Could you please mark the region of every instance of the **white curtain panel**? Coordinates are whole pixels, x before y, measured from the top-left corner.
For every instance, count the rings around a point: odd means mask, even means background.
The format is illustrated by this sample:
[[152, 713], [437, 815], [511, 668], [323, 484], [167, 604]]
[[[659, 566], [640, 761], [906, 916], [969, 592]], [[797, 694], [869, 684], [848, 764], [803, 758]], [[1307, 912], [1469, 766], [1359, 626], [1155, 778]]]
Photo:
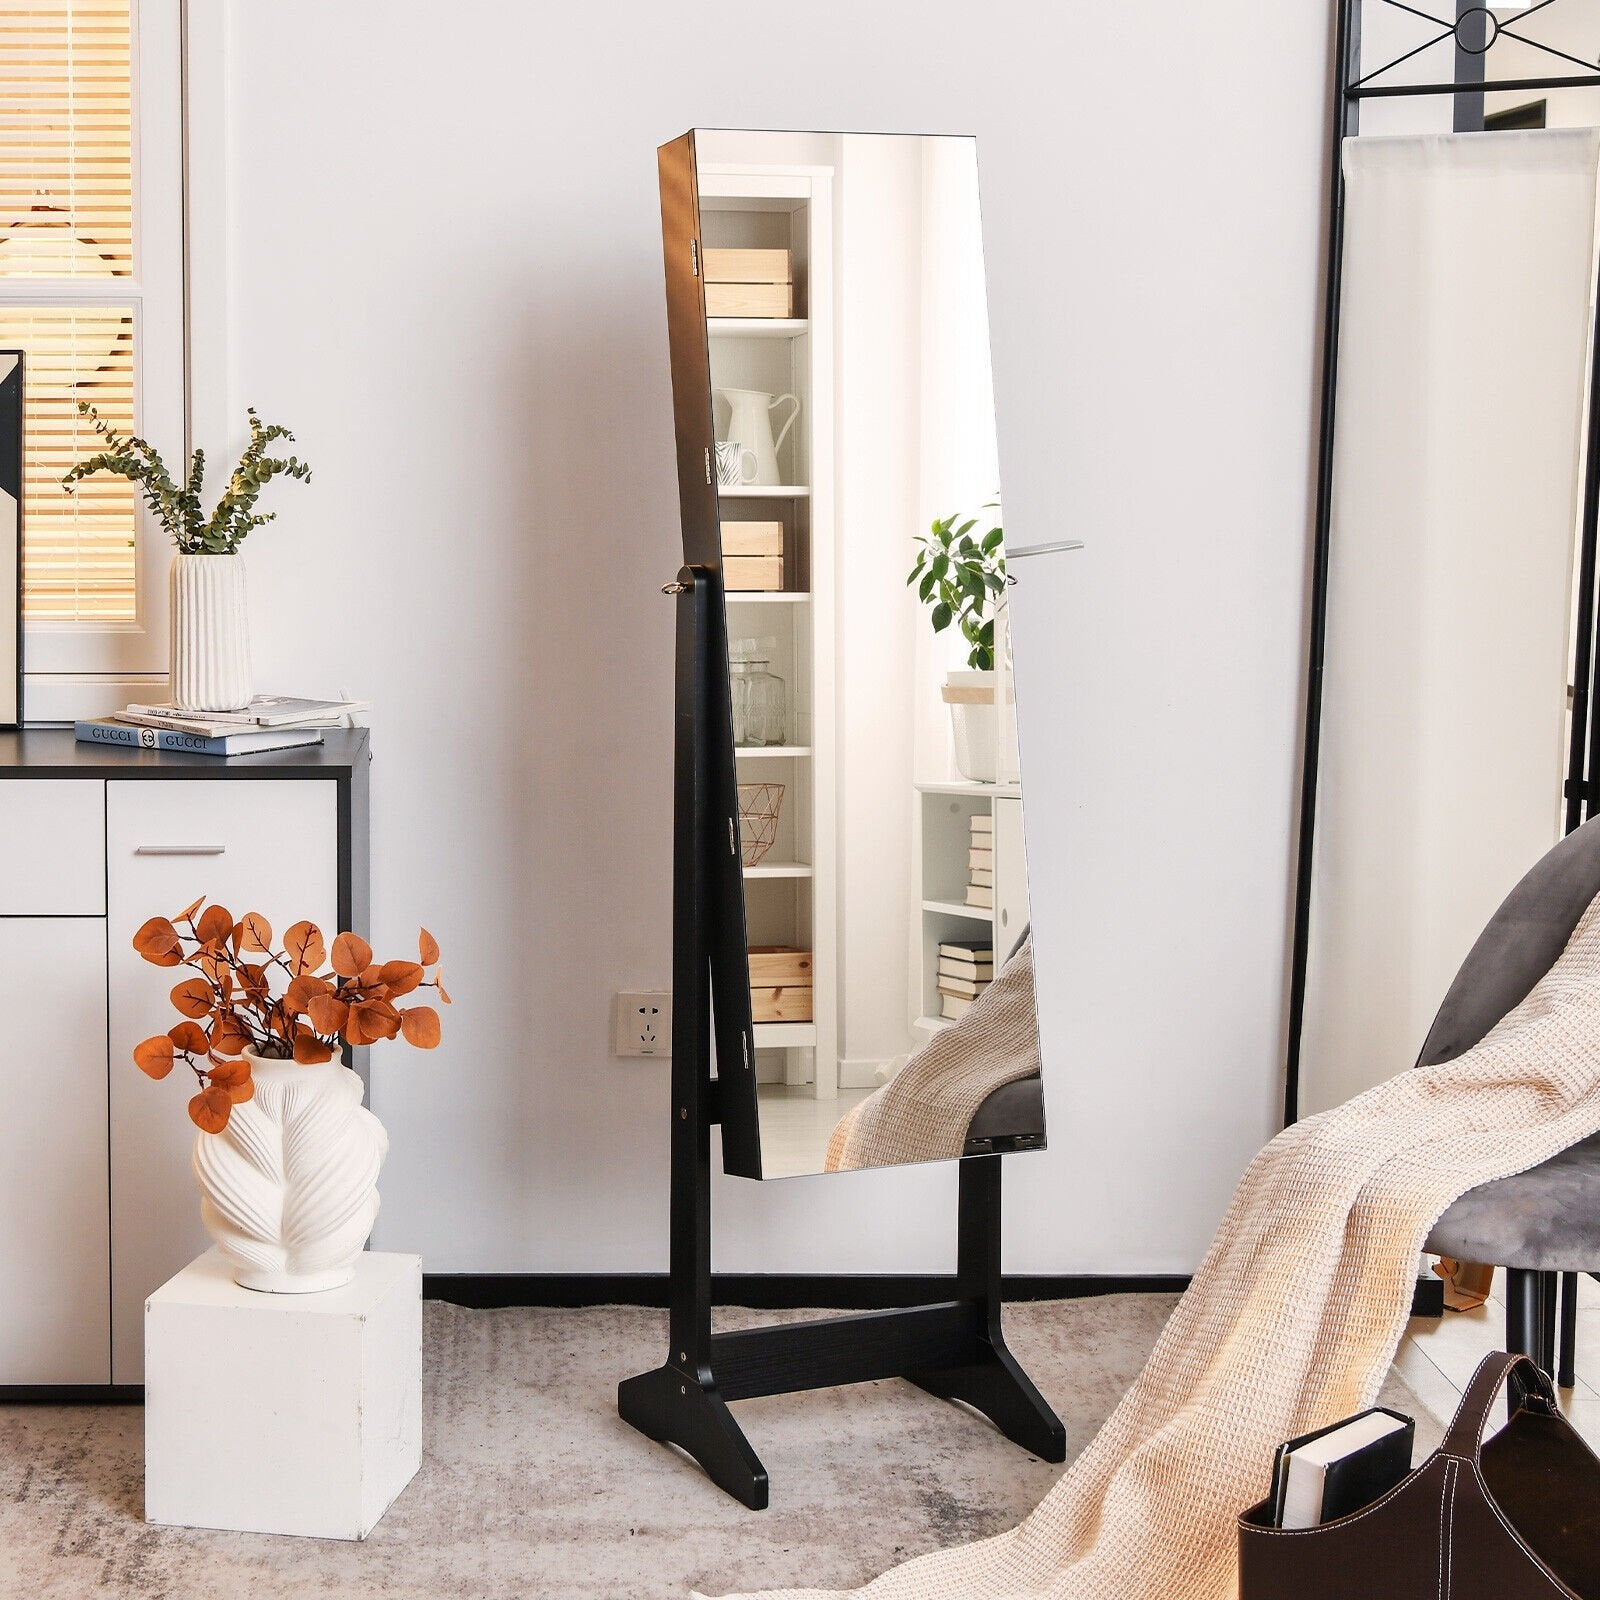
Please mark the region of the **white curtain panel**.
[[1348, 140], [1343, 148], [1347, 188], [1325, 669], [1300, 1101], [1303, 1114], [1326, 1109], [1411, 1065], [1458, 964], [1505, 894], [1559, 834], [1575, 534], [1581, 503], [1582, 448], [1596, 262], [1596, 186], [1600, 132], [1584, 129]]

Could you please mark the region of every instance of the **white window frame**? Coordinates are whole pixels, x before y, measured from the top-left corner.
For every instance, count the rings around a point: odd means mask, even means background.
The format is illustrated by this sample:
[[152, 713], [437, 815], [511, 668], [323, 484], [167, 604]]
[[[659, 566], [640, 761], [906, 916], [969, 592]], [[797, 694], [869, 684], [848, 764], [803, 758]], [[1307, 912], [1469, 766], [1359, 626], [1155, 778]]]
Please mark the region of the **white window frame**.
[[[184, 0], [131, 0], [133, 207], [133, 274], [126, 278], [0, 280], [0, 301], [8, 305], [93, 303], [134, 307], [134, 429], [157, 446], [178, 477], [189, 455], [186, 387], [183, 100]], [[24, 636], [24, 719], [29, 722], [61, 721], [116, 709], [165, 681], [169, 661], [168, 588], [172, 543], [140, 499], [136, 514], [136, 619], [128, 622], [28, 624]]]

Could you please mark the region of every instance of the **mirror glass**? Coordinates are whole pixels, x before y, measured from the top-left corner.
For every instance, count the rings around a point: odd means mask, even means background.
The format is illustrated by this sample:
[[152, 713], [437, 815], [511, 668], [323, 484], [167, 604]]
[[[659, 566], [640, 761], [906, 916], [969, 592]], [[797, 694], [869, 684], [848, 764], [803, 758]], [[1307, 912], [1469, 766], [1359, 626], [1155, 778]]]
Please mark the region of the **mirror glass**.
[[694, 135], [702, 287], [726, 617], [756, 1064], [761, 1176], [776, 1177], [1044, 1147], [1002, 508], [993, 400], [975, 142], [972, 138], [702, 131]]

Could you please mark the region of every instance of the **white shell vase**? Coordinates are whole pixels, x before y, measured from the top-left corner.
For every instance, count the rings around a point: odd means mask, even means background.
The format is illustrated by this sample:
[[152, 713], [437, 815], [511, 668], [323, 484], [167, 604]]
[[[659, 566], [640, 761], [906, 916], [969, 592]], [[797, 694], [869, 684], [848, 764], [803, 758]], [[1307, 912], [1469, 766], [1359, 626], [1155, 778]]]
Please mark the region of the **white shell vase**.
[[306, 1293], [335, 1288], [349, 1282], [380, 1208], [376, 1182], [389, 1141], [381, 1122], [364, 1105], [361, 1078], [337, 1060], [314, 1066], [262, 1058], [247, 1050], [255, 1088], [254, 1098], [235, 1106], [221, 1134], [197, 1133], [193, 1159], [205, 1228], [232, 1265], [235, 1281], [245, 1288], [282, 1293]]
[[999, 730], [995, 671], [949, 671], [942, 694], [951, 711], [956, 767], [970, 781], [993, 783], [997, 781], [999, 764]]
[[176, 555], [172, 560], [170, 586], [172, 702], [180, 709], [197, 712], [238, 711], [250, 703], [252, 691], [244, 560], [241, 555]]

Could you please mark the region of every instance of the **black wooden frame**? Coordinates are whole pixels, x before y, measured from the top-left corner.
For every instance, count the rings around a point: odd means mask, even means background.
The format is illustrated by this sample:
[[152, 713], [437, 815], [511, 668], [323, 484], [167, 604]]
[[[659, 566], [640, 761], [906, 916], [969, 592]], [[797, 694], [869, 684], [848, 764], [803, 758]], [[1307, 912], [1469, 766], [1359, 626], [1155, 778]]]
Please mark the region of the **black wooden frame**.
[[1006, 1435], [1047, 1461], [1065, 1460], [1065, 1429], [1005, 1346], [1001, 1323], [1001, 1155], [966, 1158], [959, 1165], [957, 1275], [941, 1284], [941, 1298], [919, 1305], [721, 1333], [711, 1331], [711, 1130], [721, 1126], [725, 1171], [759, 1179], [761, 1169], [721, 559], [703, 286], [699, 268], [699, 213], [695, 140], [692, 131], [658, 151], [685, 568], [665, 590], [676, 595], [674, 917], [668, 1351], [664, 1364], [619, 1384], [618, 1414], [649, 1437], [677, 1445], [698, 1461], [715, 1483], [753, 1510], [768, 1505], [768, 1475], [728, 1408], [731, 1400], [903, 1376], [939, 1396], [963, 1401], [989, 1417]]
[[0, 722], [0, 729], [12, 730], [21, 727], [24, 714], [24, 561], [26, 510], [25, 475], [25, 408], [28, 356], [21, 348], [0, 349], [0, 357], [15, 356], [15, 384], [0, 378], [0, 488], [14, 481], [17, 506], [16, 548], [14, 554], [15, 585], [14, 606], [1, 624], [13, 656], [13, 672], [6, 675], [14, 681], [16, 719]]
[[[1367, 98], [1454, 95], [1456, 131], [1483, 130], [1485, 91], [1600, 87], [1600, 73], [1488, 80], [1484, 65], [1499, 37], [1509, 38], [1569, 62], [1584, 63], [1517, 31], [1529, 18], [1561, 0], [1541, 0], [1508, 24], [1498, 24], [1484, 7], [1456, 0], [1454, 23], [1423, 10], [1430, 0], [1370, 0], [1434, 22], [1442, 31], [1427, 43], [1363, 75], [1360, 70], [1360, 29], [1363, 0], [1337, 0], [1333, 62], [1326, 272], [1321, 360], [1320, 413], [1303, 750], [1284, 1096], [1284, 1125], [1298, 1120], [1301, 1037], [1305, 1006], [1326, 632], [1345, 199], [1342, 159], [1343, 140], [1358, 133], [1360, 102]], [[1597, 526], [1600, 522], [1600, 339], [1591, 350], [1582, 514], [1579, 532], [1574, 687], [1567, 771], [1563, 790], [1565, 827], [1569, 832], [1593, 814], [1600, 795], [1600, 695], [1595, 692], [1597, 604]], [[1448, 81], [1413, 83], [1379, 81], [1412, 56], [1454, 37], [1454, 72]]]
[[[698, 1461], [715, 1483], [751, 1509], [766, 1508], [768, 1474], [729, 1410], [729, 1401], [903, 1375], [936, 1395], [963, 1401], [989, 1417], [1007, 1436], [1047, 1461], [1065, 1460], [1065, 1429], [1005, 1346], [1001, 1323], [1001, 1155], [960, 1161], [957, 1271], [939, 1300], [908, 1307], [721, 1333], [712, 1332], [711, 1223], [711, 1129], [721, 1124], [725, 1147], [730, 1131], [724, 1112], [753, 1074], [748, 1061], [732, 1056], [734, 1077], [713, 1074], [712, 1010], [734, 1012], [739, 990], [748, 998], [741, 917], [728, 917], [728, 883], [741, 884], [735, 808], [720, 774], [732, 770], [722, 592], [717, 573], [691, 565], [670, 588], [677, 596], [676, 770], [668, 1354], [662, 1365], [618, 1385], [620, 1417], [649, 1437], [677, 1445]], [[728, 1063], [719, 1026], [716, 1061]]]

